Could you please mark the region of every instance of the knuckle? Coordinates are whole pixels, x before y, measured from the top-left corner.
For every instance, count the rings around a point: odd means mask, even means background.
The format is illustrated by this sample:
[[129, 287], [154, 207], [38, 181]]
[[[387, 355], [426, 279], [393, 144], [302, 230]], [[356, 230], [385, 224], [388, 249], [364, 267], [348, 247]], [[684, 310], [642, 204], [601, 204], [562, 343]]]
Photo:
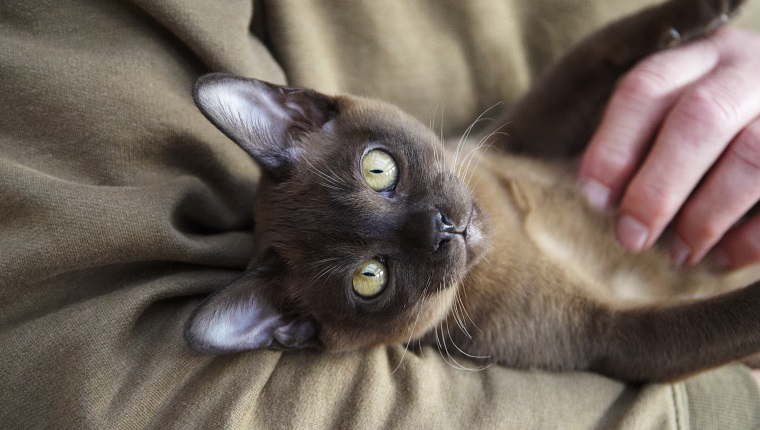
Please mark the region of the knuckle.
[[675, 86], [657, 66], [651, 62], [646, 62], [624, 75], [619, 84], [616, 92], [628, 99], [641, 99], [646, 100], [663, 96], [669, 92]]
[[728, 241], [724, 241], [723, 249], [727, 251], [740, 266], [743, 265], [760, 262], [760, 217], [755, 217], [742, 224], [729, 235]]
[[740, 103], [726, 93], [711, 86], [700, 86], [684, 95], [681, 101], [682, 108], [680, 113], [683, 119], [683, 124], [694, 133], [705, 134], [714, 134], [739, 122], [741, 115]]
[[724, 225], [723, 217], [715, 216], [712, 208], [707, 209], [703, 204], [692, 202], [685, 205], [680, 214], [677, 221], [677, 228], [679, 236], [693, 247], [702, 247], [714, 244], [725, 233], [728, 226]]
[[690, 231], [691, 231], [690, 240], [694, 246], [702, 246], [716, 242], [725, 232], [725, 227], [721, 224], [710, 219], [706, 219], [694, 224]]
[[739, 254], [740, 258], [744, 261], [744, 264], [756, 263], [760, 262], [760, 241], [748, 239], [741, 248], [741, 252]]
[[604, 174], [598, 175], [602, 178], [613, 176], [620, 172], [626, 172], [631, 169], [632, 162], [628, 153], [618, 146], [614, 145], [604, 145], [596, 148], [593, 153], [593, 158], [595, 162], [596, 166], [603, 166]]
[[758, 222], [758, 218], [755, 218], [754, 221], [753, 229], [750, 229], [749, 234], [746, 234], [744, 237], [746, 241], [747, 251], [749, 253], [756, 253], [760, 256], [760, 222]]
[[755, 247], [751, 248], [751, 250], [748, 254], [747, 253], [749, 262], [754, 263], [760, 262], [760, 246]]
[[760, 123], [754, 123], [756, 124], [745, 129], [739, 134], [729, 153], [744, 167], [752, 171], [760, 171]]
[[645, 185], [636, 190], [628, 190], [635, 197], [635, 201], [631, 205], [635, 206], [634, 213], [641, 214], [644, 219], [649, 220], [649, 225], [665, 225], [671, 220], [679, 204], [673, 194], [664, 188], [652, 185]]

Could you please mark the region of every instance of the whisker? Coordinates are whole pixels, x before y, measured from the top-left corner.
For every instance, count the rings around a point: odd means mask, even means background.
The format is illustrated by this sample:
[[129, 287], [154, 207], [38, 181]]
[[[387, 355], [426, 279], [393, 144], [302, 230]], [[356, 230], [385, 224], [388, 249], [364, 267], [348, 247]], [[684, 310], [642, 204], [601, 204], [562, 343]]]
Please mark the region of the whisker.
[[468, 331], [462, 314], [463, 306], [461, 299], [459, 290], [457, 290], [452, 308], [453, 315], [456, 323], [459, 328], [467, 337], [471, 339], [473, 338]]
[[432, 276], [428, 280], [428, 282], [422, 294], [422, 300], [418, 303], [415, 321], [410, 332], [409, 338], [405, 345], [404, 351], [398, 365], [396, 367], [391, 373], [395, 373], [401, 365], [409, 348], [409, 346], [412, 341], [412, 337], [416, 328], [417, 323], [422, 312], [424, 307], [424, 304], [427, 298], [427, 293], [429, 286], [431, 282]]
[[[450, 342], [455, 348], [458, 352], [469, 358], [476, 359], [486, 359], [491, 358], [488, 356], [480, 356], [474, 355], [467, 353], [460, 348], [456, 343], [451, 335], [450, 328], [449, 330], [448, 320], [446, 320], [446, 328]], [[476, 371], [480, 371], [490, 367], [491, 364], [474, 368], [469, 367], [465, 366], [460, 363], [451, 355], [447, 349], [447, 354], [450, 358], [457, 366], [461, 370]]]
[[344, 180], [337, 175], [332, 169], [328, 167], [333, 176], [331, 176], [320, 170], [313, 165], [309, 159], [302, 155], [302, 159], [309, 165], [309, 170], [320, 178], [322, 178], [325, 182], [318, 181], [319, 184], [325, 187], [333, 189], [339, 191], [344, 191], [350, 187], [346, 184]]
[[[490, 118], [483, 118], [489, 111], [502, 104], [502, 102], [498, 102], [481, 113], [468, 127], [460, 138], [457, 147], [457, 152], [455, 158], [454, 165], [457, 166], [458, 156], [459, 149], [468, 138], [475, 126], [479, 123], [486, 120], [490, 120]], [[456, 175], [460, 177], [461, 165]]]
[[464, 174], [460, 177], [469, 189], [472, 177], [476, 171], [483, 156], [479, 156], [475, 165], [470, 171], [472, 161], [476, 154], [480, 154], [483, 148], [487, 149], [493, 147], [493, 143], [488, 143], [488, 140], [497, 135], [501, 135], [508, 136], [508, 134], [498, 131], [506, 125], [506, 123], [496, 130], [488, 134], [479, 140], [477, 145], [473, 148], [465, 159], [469, 157]]
[[[478, 326], [471, 317], [464, 304], [461, 297], [459, 297], [461, 308], [465, 316], [470, 322], [472, 326], [482, 334], [484, 334], [484, 333]], [[460, 290], [466, 301], [467, 295], [465, 285], [464, 281]]]

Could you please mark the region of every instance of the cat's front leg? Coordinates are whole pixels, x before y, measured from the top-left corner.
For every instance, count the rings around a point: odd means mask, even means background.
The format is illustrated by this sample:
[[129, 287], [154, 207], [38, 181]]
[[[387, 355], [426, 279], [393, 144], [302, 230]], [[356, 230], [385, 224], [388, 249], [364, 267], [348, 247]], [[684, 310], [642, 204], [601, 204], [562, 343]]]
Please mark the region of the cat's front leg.
[[597, 125], [603, 110], [619, 78], [641, 59], [655, 52], [700, 38], [720, 27], [737, 14], [745, 0], [673, 0], [616, 21], [588, 37], [565, 55], [534, 84], [528, 93], [509, 109], [487, 133], [494, 133], [490, 140], [493, 146], [509, 152], [520, 152], [551, 158], [574, 156], [584, 149]]
[[664, 33], [659, 47], [663, 49], [676, 47], [688, 42], [701, 38], [724, 25], [740, 13], [742, 6], [746, 0], [671, 0], [665, 7], [672, 9], [672, 23], [670, 29]]

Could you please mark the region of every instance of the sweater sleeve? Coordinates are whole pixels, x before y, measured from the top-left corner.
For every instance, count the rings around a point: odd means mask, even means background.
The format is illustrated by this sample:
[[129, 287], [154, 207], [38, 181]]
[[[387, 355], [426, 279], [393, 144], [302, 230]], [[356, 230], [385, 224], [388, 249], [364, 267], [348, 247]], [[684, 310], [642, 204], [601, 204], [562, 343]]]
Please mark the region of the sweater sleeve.
[[257, 182], [256, 165], [197, 112], [190, 93], [194, 81], [202, 72], [225, 71], [275, 82], [308, 85], [329, 92], [351, 92], [390, 100], [427, 122], [437, 111], [448, 133], [460, 130], [492, 104], [514, 100], [536, 74], [571, 43], [609, 19], [638, 7], [626, 0], [415, 2], [360, 0], [342, 3], [277, 0], [74, 0], [38, 1], [6, 0], [0, 3], [0, 346], [0, 427], [11, 428], [684, 428], [684, 423], [718, 423], [735, 422], [757, 427], [757, 388], [741, 367], [718, 369], [677, 385], [630, 386], [589, 373], [557, 374], [492, 367], [476, 372], [458, 370], [433, 349], [407, 353], [400, 345], [341, 354], [257, 351], [223, 356], [204, 355], [189, 349], [182, 339], [183, 324], [201, 299], [242, 272], [252, 251], [252, 198]]

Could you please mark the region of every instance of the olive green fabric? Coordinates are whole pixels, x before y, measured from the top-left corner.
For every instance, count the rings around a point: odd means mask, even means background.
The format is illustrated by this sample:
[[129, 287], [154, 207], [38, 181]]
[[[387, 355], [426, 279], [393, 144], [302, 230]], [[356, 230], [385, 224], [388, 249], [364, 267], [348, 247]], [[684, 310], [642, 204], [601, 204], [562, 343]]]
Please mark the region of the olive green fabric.
[[[203, 296], [234, 278], [245, 266], [252, 247], [252, 203], [257, 177], [255, 165], [196, 111], [190, 93], [195, 78], [208, 71], [226, 71], [282, 83], [306, 85], [328, 92], [350, 92], [389, 99], [428, 123], [434, 115], [448, 133], [461, 132], [478, 114], [498, 101], [512, 102], [542, 68], [572, 43], [610, 19], [645, 4], [623, 0], [390, 1], [358, 0], [341, 3], [295, 1], [115, 0], [4, 0], [0, 5], [0, 388], [0, 427], [5, 428], [524, 428], [753, 428], [760, 424], [760, 396], [745, 367], [727, 367], [678, 384], [629, 386], [593, 374], [524, 372], [494, 366], [478, 373], [454, 369], [432, 348], [415, 355], [397, 346], [345, 354], [253, 352], [216, 357], [190, 351], [182, 339], [183, 323]], [[758, 7], [753, 5], [743, 19], [744, 25], [757, 27]]]

